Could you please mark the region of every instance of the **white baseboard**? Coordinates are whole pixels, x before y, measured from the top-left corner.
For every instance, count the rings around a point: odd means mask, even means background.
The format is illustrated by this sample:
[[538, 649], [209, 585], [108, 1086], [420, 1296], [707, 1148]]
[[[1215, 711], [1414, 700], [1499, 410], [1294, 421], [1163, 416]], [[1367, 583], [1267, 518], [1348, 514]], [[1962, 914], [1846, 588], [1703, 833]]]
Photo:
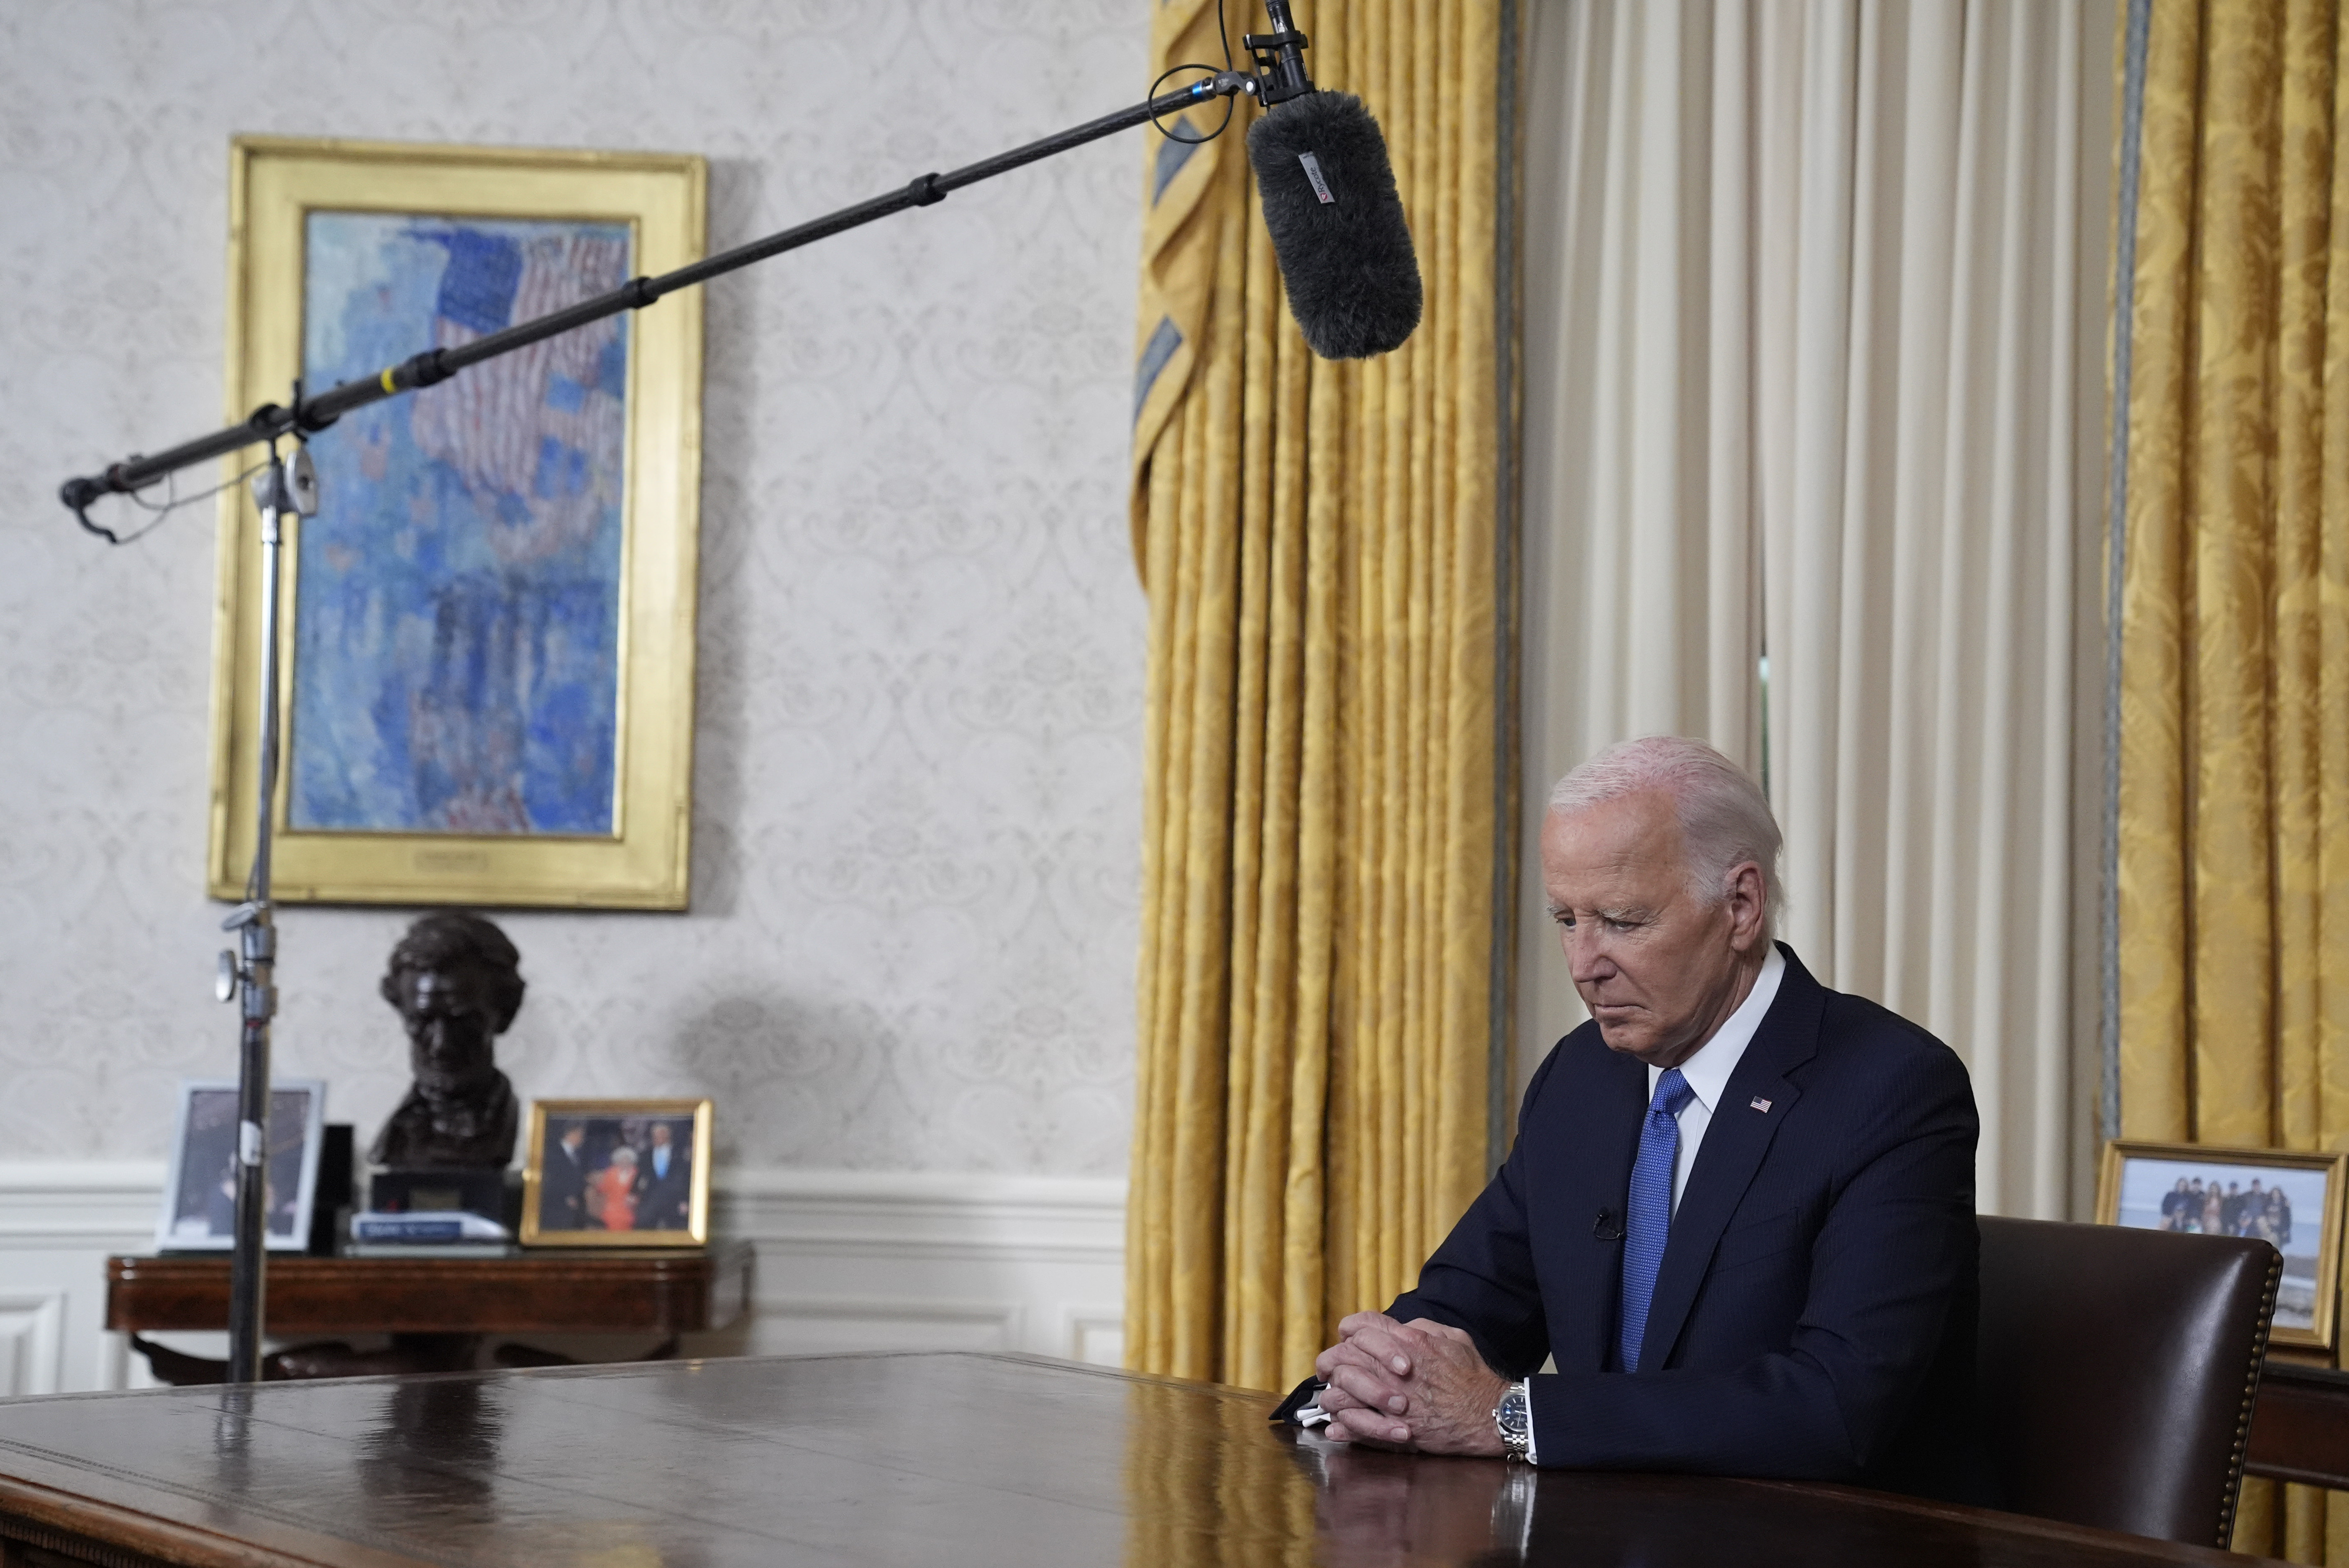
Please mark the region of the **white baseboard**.
[[[763, 1169], [721, 1171], [715, 1180], [714, 1229], [754, 1242], [753, 1312], [726, 1331], [688, 1337], [689, 1354], [777, 1354], [874, 1349], [1018, 1349], [1114, 1365], [1121, 1361], [1124, 1182], [1112, 1179]], [[103, 1328], [105, 1255], [150, 1249], [163, 1173], [161, 1162], [0, 1162], [0, 1397], [116, 1387], [147, 1382], [145, 1363]], [[173, 1336], [172, 1342], [201, 1351], [202, 1336]]]
[[1001, 1348], [1117, 1363], [1121, 1350], [1125, 1183], [1117, 1179], [763, 1169], [730, 1172], [717, 1180], [714, 1228], [756, 1244], [755, 1313], [740, 1338], [746, 1354], [895, 1348]]

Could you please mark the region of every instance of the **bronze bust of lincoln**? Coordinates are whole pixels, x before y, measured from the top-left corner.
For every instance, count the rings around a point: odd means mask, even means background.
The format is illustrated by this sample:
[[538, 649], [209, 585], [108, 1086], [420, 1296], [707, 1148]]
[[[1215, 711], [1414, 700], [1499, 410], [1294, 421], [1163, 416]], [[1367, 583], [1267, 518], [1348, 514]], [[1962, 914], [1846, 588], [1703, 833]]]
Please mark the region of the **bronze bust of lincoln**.
[[370, 1149], [369, 1161], [380, 1167], [435, 1168], [502, 1168], [511, 1159], [518, 1126], [518, 1106], [510, 1082], [494, 1064], [494, 1042], [517, 1015], [524, 992], [517, 950], [492, 921], [463, 911], [440, 911], [417, 919], [393, 950], [379, 991], [399, 1012], [409, 1039], [413, 1084]]

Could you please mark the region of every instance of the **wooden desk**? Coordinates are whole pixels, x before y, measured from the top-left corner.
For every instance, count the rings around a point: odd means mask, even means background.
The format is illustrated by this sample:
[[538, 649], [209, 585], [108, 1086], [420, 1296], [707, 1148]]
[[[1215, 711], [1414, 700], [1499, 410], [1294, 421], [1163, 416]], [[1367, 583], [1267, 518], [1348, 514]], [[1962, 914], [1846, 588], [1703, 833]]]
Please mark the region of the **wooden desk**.
[[[266, 1272], [266, 1328], [274, 1335], [332, 1333], [550, 1334], [683, 1333], [721, 1328], [746, 1309], [752, 1248], [738, 1239], [691, 1250], [537, 1251], [491, 1259], [272, 1257]], [[113, 1256], [107, 1262], [107, 1327], [119, 1332], [222, 1330], [228, 1321], [229, 1261], [226, 1255]]]
[[41, 1549], [9, 1548], [7, 1564], [174, 1563], [191, 1568], [416, 1568], [421, 1564], [656, 1564], [712, 1568], [777, 1564], [1126, 1564], [1133, 1568], [1376, 1563], [1817, 1563], [1990, 1568], [2245, 1563], [2228, 1554], [1842, 1489], [1699, 1479], [1527, 1471], [1491, 1460], [1423, 1459], [1347, 1449], [1266, 1424], [1267, 1396], [1012, 1355], [905, 1355], [701, 1362], [82, 1396], [0, 1403], [0, 1536]]

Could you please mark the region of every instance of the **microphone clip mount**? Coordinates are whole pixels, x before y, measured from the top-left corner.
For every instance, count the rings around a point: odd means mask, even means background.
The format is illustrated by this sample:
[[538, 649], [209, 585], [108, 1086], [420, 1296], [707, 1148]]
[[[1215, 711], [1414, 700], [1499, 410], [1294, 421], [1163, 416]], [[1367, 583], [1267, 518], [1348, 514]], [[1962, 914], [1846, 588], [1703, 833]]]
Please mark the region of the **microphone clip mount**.
[[1266, 109], [1316, 90], [1301, 57], [1309, 41], [1306, 35], [1294, 26], [1288, 0], [1267, 0], [1266, 10], [1273, 31], [1268, 35], [1246, 34], [1242, 43], [1254, 59], [1258, 78], [1255, 94]]

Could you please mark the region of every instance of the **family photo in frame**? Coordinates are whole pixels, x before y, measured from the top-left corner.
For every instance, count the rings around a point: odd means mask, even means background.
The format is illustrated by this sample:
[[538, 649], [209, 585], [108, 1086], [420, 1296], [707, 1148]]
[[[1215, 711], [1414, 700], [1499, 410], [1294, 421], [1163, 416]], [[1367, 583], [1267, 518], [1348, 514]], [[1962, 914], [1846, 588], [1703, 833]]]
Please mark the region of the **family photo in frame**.
[[2106, 1146], [2098, 1182], [2098, 1222], [2177, 1233], [2222, 1235], [2266, 1241], [2282, 1254], [2283, 1265], [2271, 1331], [2273, 1344], [2331, 1352], [2335, 1343], [2344, 1178], [2349, 1154], [2114, 1141]]

